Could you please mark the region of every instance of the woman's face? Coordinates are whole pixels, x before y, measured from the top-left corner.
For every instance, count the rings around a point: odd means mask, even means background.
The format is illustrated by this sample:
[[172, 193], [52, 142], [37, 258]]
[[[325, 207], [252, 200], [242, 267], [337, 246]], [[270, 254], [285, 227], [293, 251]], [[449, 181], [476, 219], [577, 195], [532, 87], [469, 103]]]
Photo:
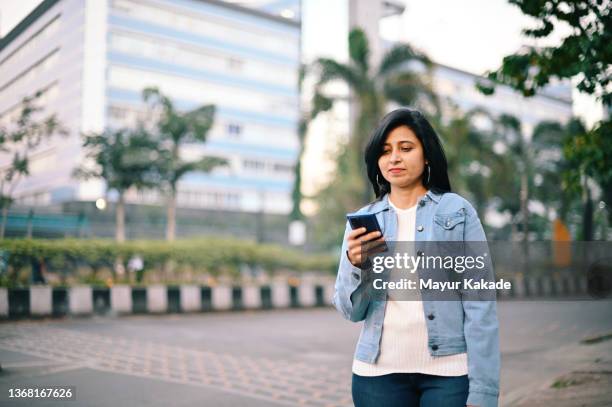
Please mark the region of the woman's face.
[[385, 142], [382, 153], [378, 161], [379, 168], [385, 179], [391, 184], [392, 188], [405, 188], [415, 185], [420, 185], [426, 163], [423, 148], [420, 141], [411, 129], [407, 126], [401, 125], [390, 132]]

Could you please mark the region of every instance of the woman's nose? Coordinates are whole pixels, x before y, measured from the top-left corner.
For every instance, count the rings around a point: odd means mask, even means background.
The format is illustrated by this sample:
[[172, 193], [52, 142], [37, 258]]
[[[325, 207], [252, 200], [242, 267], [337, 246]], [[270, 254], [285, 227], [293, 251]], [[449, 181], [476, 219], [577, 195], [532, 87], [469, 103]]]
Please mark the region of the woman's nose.
[[390, 161], [393, 162], [397, 162], [400, 158], [399, 152], [395, 151], [392, 151], [390, 158]]

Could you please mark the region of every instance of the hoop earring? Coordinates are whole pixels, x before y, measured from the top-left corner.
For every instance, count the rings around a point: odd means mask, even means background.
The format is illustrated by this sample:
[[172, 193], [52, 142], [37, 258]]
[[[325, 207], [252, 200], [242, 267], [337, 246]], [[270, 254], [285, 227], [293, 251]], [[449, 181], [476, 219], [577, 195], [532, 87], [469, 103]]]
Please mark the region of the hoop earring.
[[378, 185], [382, 185], [382, 184], [379, 179], [379, 174], [376, 174], [376, 180]]
[[427, 165], [428, 173], [428, 175], [426, 183], [428, 185], [430, 181], [431, 170], [430, 169], [430, 165]]

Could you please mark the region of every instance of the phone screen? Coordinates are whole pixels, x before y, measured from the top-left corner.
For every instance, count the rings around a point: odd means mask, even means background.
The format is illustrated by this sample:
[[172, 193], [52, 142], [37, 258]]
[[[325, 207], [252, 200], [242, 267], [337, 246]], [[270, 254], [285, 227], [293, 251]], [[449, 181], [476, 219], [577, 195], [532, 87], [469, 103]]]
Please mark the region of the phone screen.
[[[347, 215], [347, 218], [353, 230], [358, 228], [365, 227], [366, 229], [366, 234], [375, 231], [380, 231], [382, 236], [383, 232], [381, 228], [375, 215], [373, 214], [364, 214], [362, 215]], [[388, 248], [385, 242], [380, 247], [383, 251], [387, 251]]]
[[366, 227], [366, 234], [374, 231], [378, 231], [382, 232], [376, 217], [374, 214], [364, 214], [362, 215], [347, 215], [347, 218], [350, 224], [352, 229], [357, 229], [361, 227]]

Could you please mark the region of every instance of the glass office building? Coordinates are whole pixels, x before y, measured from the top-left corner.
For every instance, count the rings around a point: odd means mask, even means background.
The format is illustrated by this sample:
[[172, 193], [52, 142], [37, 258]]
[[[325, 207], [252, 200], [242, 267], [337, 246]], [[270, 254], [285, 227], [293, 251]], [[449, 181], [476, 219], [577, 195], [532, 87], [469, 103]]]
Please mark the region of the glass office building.
[[[291, 193], [299, 145], [297, 130], [299, 112], [298, 73], [300, 57], [300, 1], [285, 1], [146, 0], [45, 0], [0, 42], [0, 120], [7, 125], [18, 115], [22, 98], [42, 90], [41, 102], [49, 114], [54, 113], [71, 131], [66, 138], [57, 137], [42, 145], [31, 156], [31, 175], [19, 185], [16, 195], [22, 204], [45, 205], [67, 201], [92, 201], [104, 196], [105, 188], [101, 182], [74, 180], [72, 170], [83, 161], [81, 133], [134, 125], [144, 114], [141, 92], [146, 86], [156, 86], [182, 109], [190, 109], [203, 104], [214, 104], [217, 108], [215, 123], [206, 143], [185, 146], [181, 153], [185, 159], [194, 159], [206, 154], [228, 158], [230, 165], [205, 173], [188, 173], [179, 186], [178, 207], [288, 214], [291, 208]], [[133, 203], [162, 203], [156, 192], [133, 192], [126, 198]], [[8, 158], [0, 156], [0, 165]]]

